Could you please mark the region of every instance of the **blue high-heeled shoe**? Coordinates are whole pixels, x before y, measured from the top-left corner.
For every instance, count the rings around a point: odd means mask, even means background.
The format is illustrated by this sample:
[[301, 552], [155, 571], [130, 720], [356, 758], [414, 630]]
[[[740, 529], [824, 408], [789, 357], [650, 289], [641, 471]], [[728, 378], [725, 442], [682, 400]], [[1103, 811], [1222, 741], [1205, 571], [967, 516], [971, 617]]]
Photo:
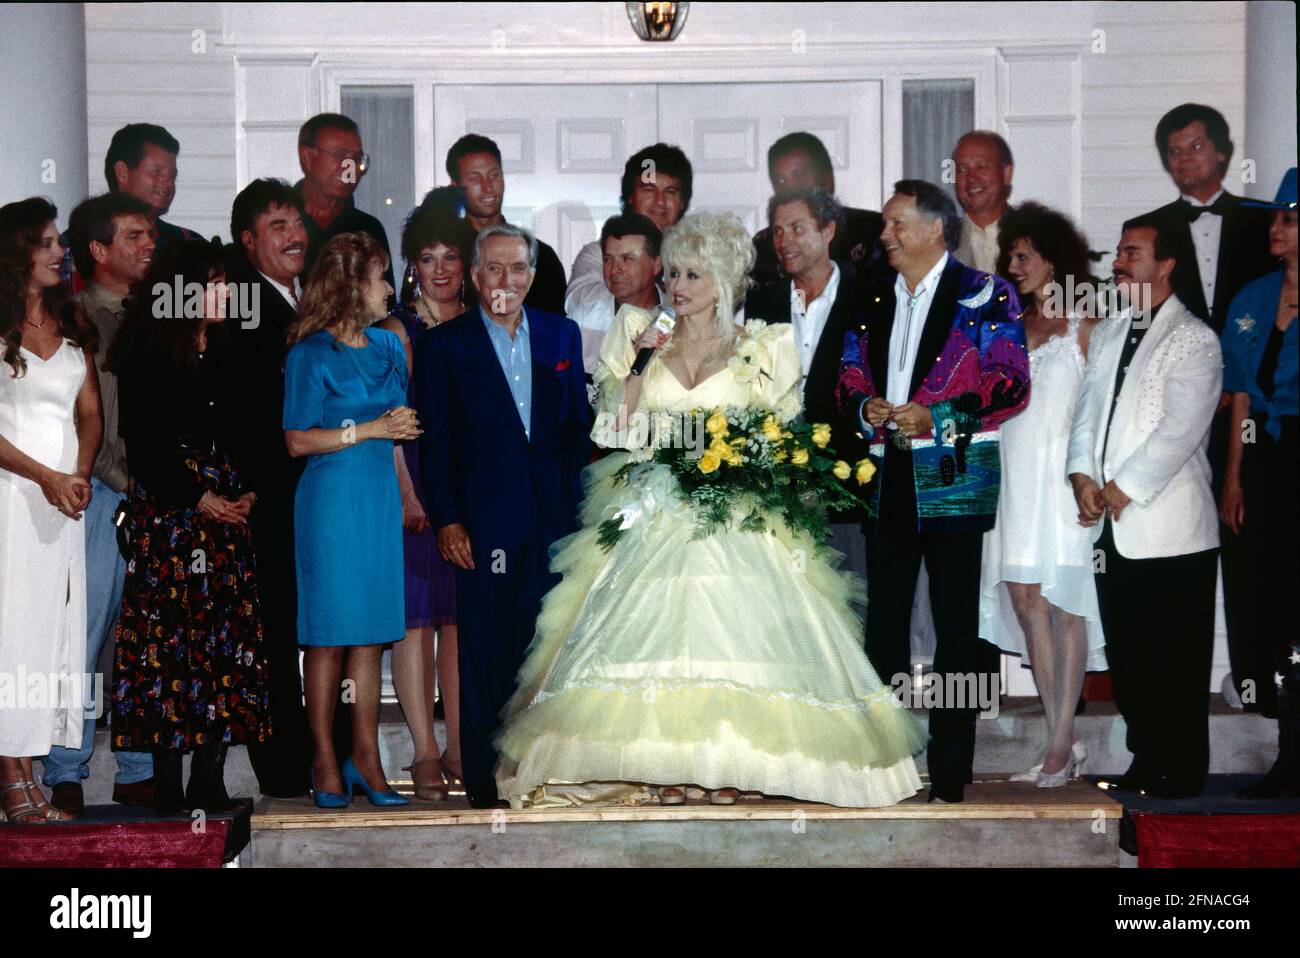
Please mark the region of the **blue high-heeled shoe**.
[[351, 805], [350, 790], [345, 783], [346, 794], [342, 794], [322, 791], [317, 789], [314, 784], [314, 768], [309, 773], [312, 795], [315, 805], [322, 809], [336, 809], [345, 808]]
[[390, 790], [380, 791], [372, 788], [366, 781], [364, 777], [356, 767], [351, 757], [344, 761], [341, 770], [344, 786], [350, 797], [354, 786], [360, 786], [371, 804], [375, 806], [403, 806], [409, 804], [409, 800], [395, 791]]

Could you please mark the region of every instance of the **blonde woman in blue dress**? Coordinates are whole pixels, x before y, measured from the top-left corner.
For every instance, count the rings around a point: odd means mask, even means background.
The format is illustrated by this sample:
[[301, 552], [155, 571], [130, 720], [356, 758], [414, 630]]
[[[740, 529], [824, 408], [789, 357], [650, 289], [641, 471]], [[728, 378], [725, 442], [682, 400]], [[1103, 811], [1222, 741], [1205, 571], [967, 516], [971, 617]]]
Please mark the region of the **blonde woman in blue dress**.
[[[769, 533], [742, 532], [734, 520], [728, 530], [696, 538], [696, 515], [678, 497], [668, 466], [650, 465], [628, 484], [615, 485], [610, 478], [630, 457], [645, 461], [645, 415], [731, 407], [768, 408], [787, 418], [801, 410], [801, 367], [790, 324], [733, 323], [754, 257], [749, 235], [735, 216], [700, 213], [685, 217], [664, 239], [665, 284], [678, 318], [671, 336], [657, 332], [646, 312], [624, 306], [605, 339], [595, 379], [599, 392], [595, 440], [603, 446], [630, 450], [605, 457], [587, 470], [581, 530], [557, 544], [551, 567], [565, 577], [544, 599], [536, 636], [498, 738], [498, 789], [517, 807], [581, 802], [649, 800], [654, 785], [663, 804], [681, 804], [690, 785], [707, 790], [714, 804], [731, 804], [740, 790], [858, 808], [894, 804], [918, 792], [920, 783], [912, 757], [925, 743], [924, 731], [874, 673], [862, 648], [862, 621], [849, 604], [865, 601], [864, 584], [815, 553], [811, 541], [794, 537], [777, 517], [769, 517]], [[619, 513], [625, 530], [608, 552], [598, 542], [599, 524]], [[657, 348], [642, 376], [629, 372], [639, 349]]]

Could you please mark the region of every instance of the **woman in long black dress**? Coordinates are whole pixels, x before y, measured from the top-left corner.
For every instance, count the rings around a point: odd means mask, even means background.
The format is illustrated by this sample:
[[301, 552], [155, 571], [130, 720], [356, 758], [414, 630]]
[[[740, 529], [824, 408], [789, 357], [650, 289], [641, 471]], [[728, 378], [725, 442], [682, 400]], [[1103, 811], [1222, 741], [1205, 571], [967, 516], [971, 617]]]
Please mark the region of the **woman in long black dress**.
[[[229, 390], [209, 359], [209, 340], [219, 336], [226, 309], [225, 270], [219, 249], [201, 241], [179, 241], [163, 250], [138, 288], [107, 360], [120, 379], [120, 431], [128, 449], [133, 481], [128, 498], [130, 547], [113, 671], [112, 740], [113, 750], [154, 752], [156, 806], [168, 813], [181, 807], [220, 810], [235, 806], [224, 790], [223, 771], [227, 745], [266, 741], [271, 728], [254, 557], [246, 522], [255, 494], [242, 490], [225, 431], [240, 427], [224, 415]], [[186, 751], [194, 751], [190, 782], [181, 795], [181, 760]]]
[[1290, 598], [1300, 571], [1295, 540], [1300, 530], [1300, 328], [1297, 324], [1300, 248], [1297, 241], [1297, 171], [1293, 167], [1283, 180], [1273, 204], [1248, 203], [1274, 208], [1269, 234], [1271, 254], [1280, 260], [1280, 269], [1246, 284], [1232, 300], [1222, 336], [1224, 365], [1223, 390], [1233, 396], [1229, 447], [1219, 513], [1230, 534], [1243, 539], [1242, 556], [1250, 563], [1249, 579], [1256, 587], [1255, 601], [1246, 608], [1250, 623], [1249, 674], [1233, 677], [1252, 682], [1260, 712], [1279, 720], [1279, 757], [1268, 774], [1238, 794], [1247, 799], [1272, 799], [1300, 793], [1300, 652]]

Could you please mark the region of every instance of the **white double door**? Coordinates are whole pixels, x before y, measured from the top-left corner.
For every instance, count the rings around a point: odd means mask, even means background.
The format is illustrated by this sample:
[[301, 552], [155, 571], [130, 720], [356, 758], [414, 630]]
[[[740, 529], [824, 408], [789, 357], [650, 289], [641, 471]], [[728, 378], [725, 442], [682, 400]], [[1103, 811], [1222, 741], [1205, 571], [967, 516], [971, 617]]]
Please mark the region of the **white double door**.
[[[440, 86], [434, 90], [434, 156], [441, 159], [454, 141], [469, 131], [491, 137], [501, 148], [507, 188], [503, 213], [508, 221], [530, 227], [555, 248], [567, 270], [580, 247], [598, 236], [602, 221], [618, 212], [621, 175], [626, 159], [644, 146], [663, 141], [680, 147], [691, 161], [694, 174], [693, 210], [731, 210], [754, 232], [766, 225], [766, 205], [771, 192], [766, 159], [768, 146], [783, 134], [803, 130], [820, 136], [832, 156], [839, 198], [847, 205], [879, 208], [881, 193], [881, 90], [878, 81], [782, 83]], [[436, 172], [436, 186], [448, 182], [441, 161]]]

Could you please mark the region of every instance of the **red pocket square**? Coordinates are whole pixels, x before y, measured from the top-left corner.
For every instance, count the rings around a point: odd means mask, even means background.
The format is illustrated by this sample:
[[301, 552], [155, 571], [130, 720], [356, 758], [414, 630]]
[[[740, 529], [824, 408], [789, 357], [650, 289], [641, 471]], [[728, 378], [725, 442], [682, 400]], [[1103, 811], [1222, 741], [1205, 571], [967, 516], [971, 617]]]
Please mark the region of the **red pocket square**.
[[565, 370], [570, 367], [570, 362], [568, 359], [564, 359], [555, 365], [555, 371], [560, 372]]

